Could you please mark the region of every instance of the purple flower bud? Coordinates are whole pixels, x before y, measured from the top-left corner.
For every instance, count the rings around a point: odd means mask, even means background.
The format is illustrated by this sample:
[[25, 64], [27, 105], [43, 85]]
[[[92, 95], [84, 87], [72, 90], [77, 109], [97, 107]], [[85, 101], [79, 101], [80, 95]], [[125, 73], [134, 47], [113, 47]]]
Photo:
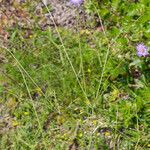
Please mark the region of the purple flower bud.
[[143, 56], [145, 57], [150, 54], [148, 52], [148, 47], [147, 47], [142, 43], [141, 43], [136, 46], [137, 54], [140, 58], [141, 57]]
[[70, 0], [70, 2], [76, 6], [78, 6], [83, 3], [83, 0]]

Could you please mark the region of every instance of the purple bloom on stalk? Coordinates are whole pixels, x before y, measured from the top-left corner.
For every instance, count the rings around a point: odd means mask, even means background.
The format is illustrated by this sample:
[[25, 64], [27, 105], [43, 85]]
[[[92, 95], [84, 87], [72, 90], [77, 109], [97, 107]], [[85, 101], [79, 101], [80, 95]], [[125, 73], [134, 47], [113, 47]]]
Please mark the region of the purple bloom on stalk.
[[76, 6], [78, 6], [83, 3], [83, 0], [70, 0], [70, 2]]
[[136, 46], [137, 54], [140, 58], [141, 57], [144, 56], [144, 57], [150, 54], [148, 52], [148, 47], [147, 47], [142, 43], [141, 43]]

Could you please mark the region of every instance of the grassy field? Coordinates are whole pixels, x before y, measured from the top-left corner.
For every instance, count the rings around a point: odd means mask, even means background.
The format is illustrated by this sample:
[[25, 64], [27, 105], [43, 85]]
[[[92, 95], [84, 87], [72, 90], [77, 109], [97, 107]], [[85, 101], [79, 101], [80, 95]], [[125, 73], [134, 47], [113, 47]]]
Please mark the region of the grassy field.
[[[92, 28], [78, 29], [76, 32], [72, 30], [62, 28], [55, 26], [55, 29], [49, 27], [44, 31], [36, 26], [30, 31], [17, 27], [13, 28], [6, 28], [10, 35], [8, 43], [0, 45], [0, 137], [0, 150], [26, 150], [30, 149], [37, 150], [66, 150], [142, 150], [146, 150], [150, 148], [150, 69], [150, 59], [149, 54], [141, 57], [137, 54], [136, 46], [142, 42], [149, 51], [150, 41], [150, 4], [149, 0], [143, 0], [136, 2], [130, 0], [126, 1], [117, 0], [97, 2], [88, 0], [84, 3], [86, 11], [90, 14], [96, 14], [100, 23], [99, 28]], [[44, 11], [48, 11], [45, 6]], [[78, 20], [80, 23], [80, 15]]]

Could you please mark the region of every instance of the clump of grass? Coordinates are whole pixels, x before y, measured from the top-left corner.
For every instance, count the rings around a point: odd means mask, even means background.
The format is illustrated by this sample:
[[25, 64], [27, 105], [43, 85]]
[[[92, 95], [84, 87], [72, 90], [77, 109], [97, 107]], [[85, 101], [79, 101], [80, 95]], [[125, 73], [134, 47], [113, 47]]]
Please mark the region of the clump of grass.
[[[100, 5], [88, 2], [87, 4], [91, 6], [90, 11], [95, 10], [100, 20], [100, 24], [103, 28], [102, 33], [97, 30], [83, 30], [76, 32], [56, 27], [54, 32], [49, 28], [44, 31], [37, 28], [33, 30], [30, 36], [25, 37], [27, 30], [12, 29], [10, 32], [12, 36], [8, 47], [1, 46], [1, 51], [5, 52], [8, 62], [2, 64], [2, 74], [0, 77], [0, 94], [1, 116], [0, 133], [1, 149], [89, 149], [147, 149], [149, 142], [149, 100], [150, 96], [149, 91], [149, 74], [147, 70], [149, 69], [149, 57], [143, 58], [139, 58], [136, 54], [134, 36], [137, 34], [137, 41], [143, 41], [139, 35], [142, 29], [136, 24], [144, 14], [143, 13], [137, 21], [132, 19], [136, 16], [132, 15], [128, 19], [129, 23], [127, 28], [125, 17], [120, 15], [126, 12], [126, 2], [120, 2], [121, 8], [113, 3], [113, 8], [112, 12], [118, 13], [118, 17], [113, 19], [114, 23], [110, 24], [110, 18], [116, 16], [105, 10], [110, 8], [110, 3], [100, 11]], [[145, 34], [148, 25], [146, 21], [142, 22], [143, 30], [143, 34]], [[139, 4], [133, 4], [132, 13], [138, 8]], [[138, 32], [134, 33], [134, 27], [137, 27]], [[116, 19], [121, 20], [120, 24], [114, 20]], [[101, 21], [107, 17], [106, 23]], [[115, 28], [116, 23], [121, 29]], [[141, 2], [144, 6], [148, 6]], [[149, 43], [145, 39], [145, 43]]]

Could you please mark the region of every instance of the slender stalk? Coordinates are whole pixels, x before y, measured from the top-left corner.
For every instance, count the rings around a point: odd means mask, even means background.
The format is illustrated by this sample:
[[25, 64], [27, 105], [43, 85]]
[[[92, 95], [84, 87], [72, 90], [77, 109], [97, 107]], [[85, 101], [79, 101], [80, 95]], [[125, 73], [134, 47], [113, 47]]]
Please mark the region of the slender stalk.
[[66, 49], [63, 42], [62, 38], [58, 30], [57, 26], [51, 13], [49, 9], [45, 3], [43, 1], [43, 3], [45, 6], [49, 14], [52, 19], [53, 23], [55, 27], [56, 33], [57, 31], [58, 36], [63, 48], [64, 52], [71, 67], [73, 72], [80, 87], [86, 99], [88, 99], [87, 96], [87, 95], [84, 89], [83, 88], [81, 83], [78, 77], [74, 67], [70, 59]]
[[[25, 85], [30, 99], [30, 101], [32, 104], [33, 109], [38, 123], [38, 128], [39, 126], [40, 133], [42, 136], [43, 138], [43, 133], [42, 126], [37, 113], [35, 105], [30, 92], [27, 82], [23, 73], [23, 72], [19, 66], [18, 67], [19, 71], [20, 71]], [[44, 141], [44, 143], [46, 149], [46, 145]]]
[[79, 46], [80, 60], [80, 69], [82, 73], [83, 78], [83, 82], [85, 91], [86, 91], [86, 87], [85, 78], [84, 68], [83, 64], [82, 51], [81, 43], [80, 39], [81, 41], [80, 36], [79, 22], [80, 18], [79, 11], [77, 8], [77, 15], [78, 13], [77, 18], [77, 23], [78, 37]]

